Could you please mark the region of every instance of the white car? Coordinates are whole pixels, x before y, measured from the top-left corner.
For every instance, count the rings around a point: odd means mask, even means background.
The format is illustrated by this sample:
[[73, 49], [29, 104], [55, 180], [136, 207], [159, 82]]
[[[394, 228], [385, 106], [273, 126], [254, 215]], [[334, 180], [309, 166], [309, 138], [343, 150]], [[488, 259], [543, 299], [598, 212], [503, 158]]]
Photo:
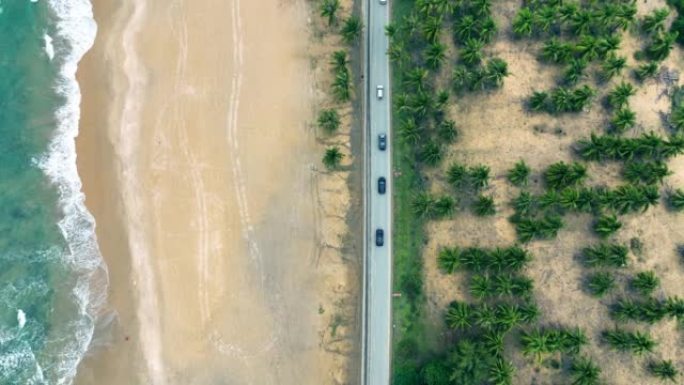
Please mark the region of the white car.
[[387, 4], [387, 0], [379, 0], [379, 3], [385, 5], [383, 4]]
[[378, 99], [383, 99], [384, 93], [384, 86], [382, 85], [377, 85], [376, 90], [376, 94]]

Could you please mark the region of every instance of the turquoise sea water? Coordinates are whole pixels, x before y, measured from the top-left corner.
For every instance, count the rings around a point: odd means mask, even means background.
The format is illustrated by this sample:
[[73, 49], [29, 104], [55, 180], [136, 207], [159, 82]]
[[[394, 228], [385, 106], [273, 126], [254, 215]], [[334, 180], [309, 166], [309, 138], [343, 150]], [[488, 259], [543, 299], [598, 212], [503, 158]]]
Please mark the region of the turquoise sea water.
[[77, 133], [80, 96], [74, 77], [77, 61], [92, 43], [96, 31], [88, 0], [0, 0], [0, 385], [69, 384], [92, 338], [96, 315], [103, 303], [106, 286], [106, 273], [96, 245], [93, 220], [85, 208], [75, 165], [74, 137]]

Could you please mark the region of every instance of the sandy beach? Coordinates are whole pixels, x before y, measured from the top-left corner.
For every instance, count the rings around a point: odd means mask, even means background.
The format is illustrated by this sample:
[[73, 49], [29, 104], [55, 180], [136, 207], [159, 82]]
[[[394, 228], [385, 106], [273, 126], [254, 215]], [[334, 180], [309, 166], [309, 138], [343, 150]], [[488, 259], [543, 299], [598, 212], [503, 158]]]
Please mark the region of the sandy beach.
[[98, 240], [110, 272], [109, 309], [99, 338], [80, 368], [76, 384], [258, 384], [315, 384], [348, 382], [353, 331], [338, 325], [341, 313], [356, 309], [348, 301], [356, 289], [355, 274], [337, 247], [323, 247], [340, 241], [347, 231], [343, 221], [327, 222], [326, 218], [345, 218], [350, 193], [342, 194], [324, 210], [320, 190], [345, 190], [345, 178], [328, 179], [319, 172], [322, 149], [312, 125], [317, 97], [311, 67], [308, 4], [302, 0], [170, 0], [123, 1], [119, 4], [104, 0], [93, 2], [99, 30], [96, 43], [78, 68], [83, 95], [81, 129], [78, 141], [78, 164], [89, 209], [96, 218]]

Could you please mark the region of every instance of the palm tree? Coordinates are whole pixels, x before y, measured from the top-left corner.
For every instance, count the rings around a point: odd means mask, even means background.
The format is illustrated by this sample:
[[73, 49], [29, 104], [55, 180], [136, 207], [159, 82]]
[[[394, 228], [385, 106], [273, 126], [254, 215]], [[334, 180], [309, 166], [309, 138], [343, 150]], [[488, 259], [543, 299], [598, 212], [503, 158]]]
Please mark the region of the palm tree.
[[356, 14], [351, 16], [345, 20], [343, 25], [341, 29], [341, 33], [344, 41], [349, 44], [355, 43], [358, 39], [363, 28], [363, 24], [360, 18]]
[[678, 35], [677, 32], [672, 32], [668, 33], [657, 34], [652, 40], [651, 45], [646, 48], [645, 51], [646, 56], [651, 60], [658, 61], [662, 61], [668, 57], [673, 47], [675, 41]]
[[456, 187], [460, 187], [466, 179], [468, 175], [467, 170], [465, 166], [459, 163], [452, 163], [449, 167], [447, 171], [447, 180], [452, 186]]
[[676, 211], [680, 211], [684, 210], [684, 190], [680, 189], [675, 190], [669, 194], [668, 201], [669, 205], [672, 209]]
[[494, 284], [491, 278], [487, 275], [473, 275], [471, 278], [470, 290], [470, 294], [476, 298], [480, 299], [493, 296], [495, 292]]
[[575, 47], [575, 50], [585, 59], [590, 62], [598, 58], [600, 54], [600, 50], [599, 41], [594, 36], [588, 35], [583, 35], [579, 37], [579, 41]]
[[339, 0], [322, 0], [320, 8], [320, 13], [321, 17], [327, 18], [328, 24], [330, 26], [337, 23], [337, 12], [340, 8], [340, 4]]
[[512, 203], [512, 207], [514, 208], [516, 215], [522, 216], [526, 216], [530, 214], [535, 203], [535, 200], [530, 193], [526, 191], [522, 191], [517, 197], [513, 199]]
[[414, 119], [408, 118], [403, 120], [399, 127], [399, 133], [402, 139], [408, 143], [414, 144], [418, 143], [421, 138], [421, 132], [420, 128], [417, 124]]
[[539, 316], [540, 312], [537, 306], [531, 302], [521, 304], [519, 308], [521, 315], [522, 322], [529, 324], [535, 322]]
[[594, 232], [602, 238], [606, 238], [614, 233], [622, 227], [622, 224], [618, 220], [616, 216], [612, 215], [607, 215], [603, 214], [595, 222], [593, 226]]
[[426, 81], [429, 74], [427, 70], [421, 67], [415, 67], [410, 70], [404, 73], [404, 84], [409, 87], [411, 87], [417, 90], [423, 90], [425, 81]]
[[609, 344], [609, 346], [617, 350], [624, 351], [630, 351], [635, 354], [640, 355], [647, 352], [651, 352], [657, 343], [646, 334], [639, 332], [631, 332], [616, 328], [615, 330], [609, 330], [603, 331], [602, 336], [604, 340]]
[[542, 91], [534, 91], [532, 95], [528, 101], [528, 105], [529, 109], [536, 112], [548, 110], [548, 100], [549, 98], [547, 93]]
[[562, 87], [558, 87], [552, 91], [551, 96], [551, 102], [552, 110], [557, 113], [560, 112], [566, 112], [571, 111], [573, 107], [571, 99], [572, 93], [566, 88]]
[[605, 57], [609, 54], [618, 50], [621, 42], [621, 38], [619, 34], [615, 34], [605, 37], [599, 38], [598, 42], [599, 48], [599, 57]]
[[491, 16], [487, 16], [484, 20], [480, 21], [479, 25], [478, 38], [486, 43], [490, 43], [494, 38], [498, 32], [498, 28], [494, 20]]
[[453, 215], [455, 211], [456, 202], [453, 197], [447, 196], [442, 196], [435, 201], [434, 206], [434, 215], [441, 218]]
[[331, 109], [322, 109], [319, 113], [318, 119], [318, 123], [319, 127], [328, 133], [332, 133], [336, 131], [339, 127], [340, 123], [340, 118], [337, 110]]
[[473, 204], [473, 210], [476, 215], [481, 216], [488, 216], [495, 215], [496, 211], [494, 202], [493, 197], [489, 196], [479, 195], [476, 200]]
[[429, 45], [425, 52], [424, 56], [427, 66], [433, 69], [436, 69], [440, 67], [442, 63], [446, 58], [446, 46], [438, 42], [434, 42]]
[[654, 61], [640, 65], [634, 70], [634, 74], [638, 81], [644, 81], [645, 79], [655, 77], [658, 71], [658, 63]]
[[636, 94], [636, 89], [629, 83], [623, 81], [608, 93], [608, 102], [611, 107], [617, 109], [621, 108], [627, 104], [628, 98]]
[[622, 245], [616, 244], [607, 244], [603, 243], [596, 246], [587, 247], [582, 250], [582, 254], [585, 264], [589, 267], [615, 267], [619, 268], [627, 266], [627, 260], [628, 248]]
[[490, 372], [489, 381], [494, 385], [510, 385], [512, 381], [512, 378], [515, 372], [515, 367], [509, 362], [502, 359], [497, 359], [495, 363], [490, 367]]
[[482, 303], [475, 311], [475, 322], [477, 326], [486, 330], [491, 330], [496, 327], [497, 317], [495, 309], [491, 307], [486, 303]]
[[446, 322], [449, 328], [454, 329], [465, 330], [471, 327], [473, 320], [473, 310], [472, 306], [466, 303], [455, 301], [449, 304], [445, 317]]
[[577, 88], [572, 91], [570, 98], [570, 109], [565, 111], [580, 112], [591, 101], [595, 94], [595, 92], [592, 88], [587, 85], [583, 85], [582, 87]]
[[501, 331], [507, 331], [519, 324], [522, 320], [522, 314], [518, 305], [503, 303], [496, 305], [496, 309], [498, 320], [498, 324]]
[[565, 188], [574, 186], [582, 182], [587, 177], [586, 166], [576, 162], [569, 164], [561, 161], [553, 164], [548, 167], [544, 174], [545, 181], [548, 187], [555, 190], [560, 190]]
[[405, 45], [403, 41], [394, 41], [390, 43], [387, 54], [391, 62], [398, 64], [401, 68], [408, 61], [409, 55]]
[[345, 68], [348, 63], [347, 52], [343, 50], [339, 50], [334, 52], [333, 51], [331, 63], [333, 66], [334, 70], [338, 70], [340, 68]]
[[472, 187], [478, 190], [488, 187], [490, 169], [487, 165], [478, 165], [469, 168], [468, 172], [468, 176]]
[[470, 0], [470, 11], [474, 13], [477, 17], [483, 17], [491, 14], [491, 0]]
[[618, 5], [616, 16], [615, 25], [618, 28], [624, 30], [628, 29], [630, 25], [634, 23], [637, 13], [636, 2], [629, 2]]
[[601, 76], [604, 81], [610, 80], [615, 76], [619, 74], [626, 66], [626, 58], [618, 56], [614, 54], [610, 54], [604, 61], [601, 66]]
[[513, 168], [508, 171], [507, 178], [512, 185], [519, 186], [526, 186], [528, 182], [529, 175], [531, 171], [530, 167], [523, 161], [525, 160], [520, 160], [515, 164]]
[[672, 174], [665, 162], [658, 160], [656, 161], [629, 161], [625, 163], [623, 174], [626, 180], [635, 184], [640, 182], [649, 185], [660, 183], [662, 183], [664, 178]]
[[431, 43], [436, 43], [439, 39], [439, 35], [442, 29], [443, 22], [441, 18], [432, 16], [423, 21], [423, 29], [422, 31], [427, 41]]
[[560, 330], [559, 337], [561, 347], [560, 348], [562, 351], [568, 354], [574, 355], [579, 353], [582, 346], [586, 345], [588, 343], [588, 339], [586, 335], [583, 330], [578, 327], [570, 330], [564, 329]]
[[675, 382], [680, 373], [675, 367], [671, 360], [665, 360], [661, 361], [651, 361], [648, 365], [648, 371], [653, 375], [657, 377], [662, 380], [669, 380]]
[[523, 354], [527, 356], [534, 356], [539, 364], [543, 354], [549, 352], [549, 334], [539, 329], [535, 329], [530, 332], [523, 331], [521, 335], [521, 341]]
[[351, 97], [350, 80], [350, 76], [348, 71], [346, 68], [342, 68], [336, 72], [332, 87], [333, 89], [333, 93], [338, 101], [343, 102], [349, 101]]
[[455, 36], [458, 44], [460, 42], [464, 42], [475, 37], [476, 37], [477, 27], [477, 23], [475, 19], [472, 15], [464, 15], [455, 22], [454, 26]]
[[455, 92], [458, 93], [470, 88], [473, 82], [473, 73], [466, 67], [462, 65], [457, 65], [454, 69], [452, 73], [452, 86]]
[[573, 48], [569, 44], [561, 42], [561, 41], [554, 37], [544, 43], [541, 52], [541, 58], [545, 61], [556, 63], [566, 63], [572, 58], [572, 54]]
[[482, 41], [475, 39], [468, 39], [461, 50], [460, 55], [462, 61], [467, 65], [472, 65], [476, 64], [480, 62], [482, 58], [482, 49], [484, 45]]
[[443, 156], [442, 149], [436, 142], [430, 141], [423, 146], [420, 153], [420, 159], [426, 164], [430, 166], [436, 166], [441, 161]]
[[441, 271], [447, 274], [451, 274], [455, 272], [458, 268], [460, 264], [460, 250], [457, 248], [444, 248], [439, 251], [437, 261], [438, 265]]
[[569, 85], [574, 85], [580, 80], [587, 65], [588, 64], [586, 60], [582, 58], [574, 58], [570, 60], [570, 61], [564, 73], [563, 77], [565, 82]]
[[491, 266], [490, 256], [485, 250], [477, 248], [467, 248], [461, 253], [460, 260], [461, 265], [468, 269], [466, 270], [477, 272], [481, 272], [489, 268], [490, 264]]
[[675, 296], [673, 297], [668, 297], [665, 301], [664, 309], [669, 316], [676, 318], [680, 322], [684, 321], [684, 299]]
[[503, 79], [509, 75], [507, 63], [503, 59], [497, 58], [492, 58], [486, 65], [486, 79], [488, 83], [493, 87], [500, 87], [503, 83]]
[[653, 34], [663, 32], [665, 28], [665, 22], [669, 14], [669, 10], [666, 8], [661, 8], [653, 10], [653, 12], [645, 16], [641, 23], [641, 28], [642, 32], [649, 34]]
[[615, 287], [615, 279], [611, 273], [607, 272], [598, 272], [589, 276], [587, 280], [587, 288], [590, 293], [591, 294], [596, 297], [601, 297], [610, 291]]
[[444, 120], [439, 123], [437, 133], [440, 140], [441, 141], [448, 144], [452, 143], [456, 140], [458, 136], [458, 131], [455, 122], [448, 120]]
[[435, 200], [430, 194], [423, 192], [417, 194], [414, 198], [412, 203], [412, 207], [414, 214], [420, 217], [428, 217], [432, 215], [434, 211], [434, 206]]
[[515, 17], [512, 24], [513, 31], [516, 35], [521, 36], [531, 36], [533, 32], [534, 19], [534, 15], [529, 8], [522, 8]]
[[673, 127], [675, 132], [678, 133], [684, 131], [684, 105], [673, 107], [669, 120], [671, 127]]
[[636, 113], [632, 110], [627, 107], [624, 107], [616, 111], [610, 122], [611, 128], [614, 132], [622, 133], [628, 129], [634, 127], [636, 124]]
[[638, 273], [630, 282], [630, 287], [642, 295], [649, 295], [660, 285], [660, 280], [653, 271], [644, 271]]
[[573, 31], [575, 35], [580, 36], [586, 35], [590, 30], [593, 20], [593, 16], [590, 10], [578, 10], [574, 15], [571, 21], [571, 26]]
[[549, 5], [545, 5], [540, 8], [536, 11], [534, 19], [535, 23], [535, 29], [545, 33], [549, 32], [555, 24], [557, 20], [556, 7]]
[[578, 357], [572, 363], [570, 369], [573, 379], [572, 385], [596, 385], [600, 384], [600, 376], [601, 370], [591, 359], [584, 357]]
[[343, 159], [344, 155], [341, 151], [338, 146], [327, 147], [322, 161], [325, 166], [328, 170], [333, 170], [338, 168], [342, 159]]

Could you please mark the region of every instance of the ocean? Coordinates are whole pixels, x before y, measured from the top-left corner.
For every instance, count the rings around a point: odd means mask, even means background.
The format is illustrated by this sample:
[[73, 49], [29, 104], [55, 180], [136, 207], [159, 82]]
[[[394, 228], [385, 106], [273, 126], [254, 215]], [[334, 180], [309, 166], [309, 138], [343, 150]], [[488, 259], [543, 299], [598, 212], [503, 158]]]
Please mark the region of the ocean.
[[76, 167], [75, 137], [78, 132], [80, 93], [75, 77], [77, 62], [93, 43], [96, 29], [89, 0], [0, 0], [0, 385], [70, 384], [82, 359], [93, 339], [97, 318], [104, 306], [107, 286], [106, 270], [98, 249], [94, 231], [94, 220], [85, 207]]

